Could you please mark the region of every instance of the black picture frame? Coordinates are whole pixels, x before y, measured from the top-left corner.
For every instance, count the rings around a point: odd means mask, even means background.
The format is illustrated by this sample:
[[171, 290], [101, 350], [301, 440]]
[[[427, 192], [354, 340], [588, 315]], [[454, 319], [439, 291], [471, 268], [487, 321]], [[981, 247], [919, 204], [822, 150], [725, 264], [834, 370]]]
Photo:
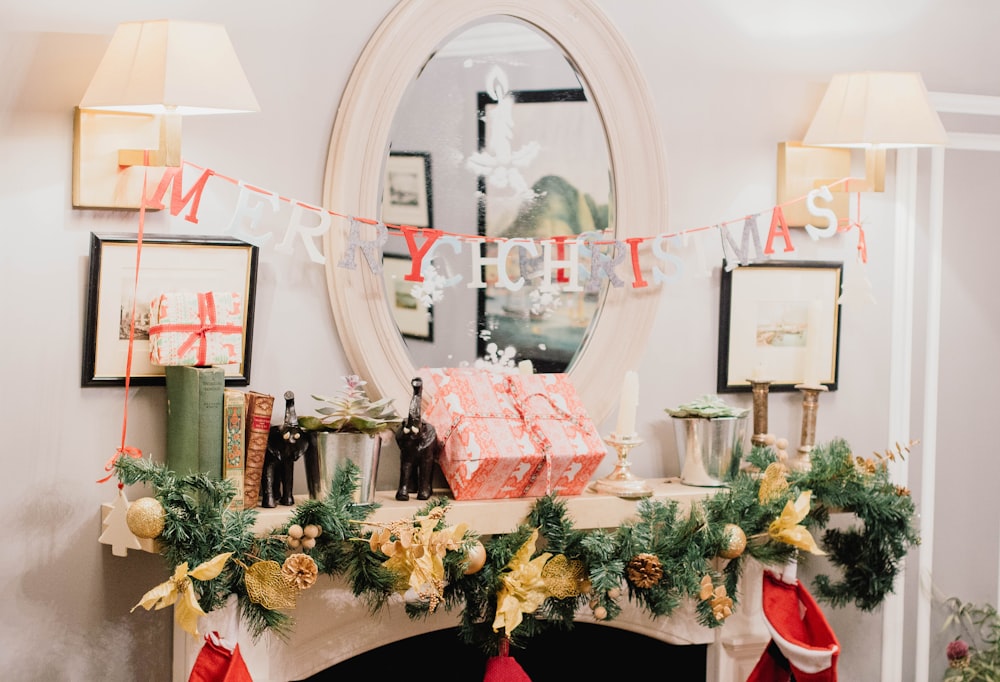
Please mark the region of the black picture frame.
[[724, 260], [721, 275], [717, 383], [717, 393], [751, 392], [750, 379], [770, 381], [769, 391], [794, 391], [798, 385], [811, 378], [832, 391], [838, 389], [840, 332], [842, 325], [842, 313], [839, 301], [843, 280], [843, 263], [831, 261], [765, 261], [728, 269]]
[[431, 166], [431, 156], [429, 152], [415, 151], [391, 151], [388, 155], [383, 187], [382, 221], [387, 224], [429, 228], [433, 228], [433, 200]]
[[[580, 158], [592, 160], [607, 154], [604, 131], [596, 109], [582, 87], [540, 90], [512, 90], [504, 93], [512, 102], [511, 114], [514, 120], [515, 146], [526, 146], [535, 138], [550, 140], [568, 136], [574, 140], [573, 153], [576, 158], [549, 158], [543, 168], [518, 169], [526, 186], [539, 196], [559, 200], [563, 192], [577, 192], [593, 200], [591, 219], [597, 232], [608, 227], [612, 190], [609, 178], [605, 178], [607, 196], [589, 193], [584, 188], [595, 164], [581, 163]], [[535, 372], [560, 373], [568, 370], [585, 341], [590, 323], [598, 313], [604, 292], [588, 290], [567, 295], [559, 310], [538, 315], [530, 309], [530, 288], [527, 284], [517, 292], [510, 292], [493, 286], [497, 268], [486, 266], [487, 287], [478, 289], [477, 309], [480, 328], [477, 338], [477, 357], [489, 358], [491, 346], [516, 349], [511, 362], [531, 361]], [[528, 199], [521, 199], [513, 222], [501, 221], [507, 212], [496, 210], [496, 205], [518, 194], [512, 181], [502, 191], [490, 190], [488, 176], [480, 173], [478, 180], [478, 233], [486, 240], [478, 246], [484, 256], [495, 257], [496, 240], [511, 238], [541, 239], [550, 235], [541, 232], [545, 210]], [[491, 129], [492, 113], [501, 108], [494, 92], [477, 92], [478, 153], [488, 152], [493, 133]], [[540, 258], [534, 265], [521, 261], [526, 278], [531, 278], [530, 267], [540, 267]], [[565, 236], [575, 236], [582, 221], [578, 221]]]
[[405, 275], [411, 271], [412, 259], [407, 255], [383, 253], [383, 271], [386, 299], [401, 335], [406, 338], [434, 343], [434, 305], [426, 306], [409, 292], [416, 283], [404, 280]]
[[82, 387], [124, 386], [132, 313], [132, 297], [136, 297], [136, 335], [133, 341], [130, 385], [165, 385], [164, 367], [150, 363], [148, 334], [149, 316], [148, 302], [153, 294], [171, 291], [237, 291], [242, 293], [244, 302], [243, 343], [240, 363], [226, 366], [225, 383], [230, 386], [245, 386], [249, 384], [259, 247], [232, 237], [150, 234], [144, 235], [139, 260], [138, 287], [136, 273], [137, 235], [130, 234], [91, 233], [89, 273], [83, 341]]

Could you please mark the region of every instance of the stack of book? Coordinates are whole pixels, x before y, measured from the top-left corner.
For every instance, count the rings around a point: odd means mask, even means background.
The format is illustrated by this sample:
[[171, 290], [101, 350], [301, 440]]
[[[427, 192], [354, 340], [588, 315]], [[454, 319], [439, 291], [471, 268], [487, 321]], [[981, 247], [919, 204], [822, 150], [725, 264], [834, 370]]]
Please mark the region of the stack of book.
[[165, 366], [167, 403], [166, 466], [180, 476], [201, 472], [217, 479], [227, 478], [234, 481], [237, 493], [230, 505], [230, 509], [247, 509], [257, 507], [268, 432], [271, 424], [274, 399], [272, 395], [226, 387], [223, 367]]

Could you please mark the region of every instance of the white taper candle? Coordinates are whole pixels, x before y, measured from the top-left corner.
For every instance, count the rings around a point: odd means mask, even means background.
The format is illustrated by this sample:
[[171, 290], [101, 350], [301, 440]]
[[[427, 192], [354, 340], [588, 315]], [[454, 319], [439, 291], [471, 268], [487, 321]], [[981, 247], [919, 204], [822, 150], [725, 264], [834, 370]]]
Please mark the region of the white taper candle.
[[621, 437], [631, 436], [635, 434], [636, 413], [638, 401], [638, 379], [637, 374], [634, 370], [630, 370], [625, 373], [618, 413], [618, 419], [615, 434]]

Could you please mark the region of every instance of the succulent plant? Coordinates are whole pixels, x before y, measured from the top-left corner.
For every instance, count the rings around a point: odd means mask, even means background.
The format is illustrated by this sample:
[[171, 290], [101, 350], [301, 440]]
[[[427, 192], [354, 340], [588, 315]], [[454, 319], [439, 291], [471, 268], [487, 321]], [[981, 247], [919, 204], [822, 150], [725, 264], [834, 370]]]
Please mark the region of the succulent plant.
[[316, 410], [321, 416], [307, 416], [299, 417], [298, 422], [302, 428], [313, 431], [374, 434], [400, 423], [402, 419], [393, 406], [393, 399], [387, 398], [371, 401], [365, 389], [366, 383], [356, 375], [344, 376], [344, 388], [334, 396], [330, 397], [312, 394], [312, 398], [326, 404]]
[[672, 417], [683, 418], [691, 417], [700, 418], [741, 417], [747, 414], [750, 410], [739, 408], [735, 408], [728, 405], [720, 397], [712, 395], [706, 395], [672, 409], [666, 407], [665, 411]]

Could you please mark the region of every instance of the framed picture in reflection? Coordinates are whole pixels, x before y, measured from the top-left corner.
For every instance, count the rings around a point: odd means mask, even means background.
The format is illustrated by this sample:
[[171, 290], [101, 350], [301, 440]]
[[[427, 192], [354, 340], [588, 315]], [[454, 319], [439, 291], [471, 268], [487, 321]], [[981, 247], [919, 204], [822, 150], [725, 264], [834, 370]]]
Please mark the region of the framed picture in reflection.
[[432, 227], [432, 203], [430, 154], [426, 152], [408, 152], [394, 151], [388, 156], [383, 188], [382, 217], [383, 222], [396, 225], [404, 224], [416, 227]]
[[524, 285], [515, 291], [499, 286], [496, 266], [488, 266], [483, 273], [487, 286], [480, 290], [478, 356], [489, 359], [491, 343], [501, 350], [514, 347], [514, 361], [531, 360], [537, 372], [562, 372], [568, 369], [597, 311], [603, 290], [587, 286], [585, 267], [578, 272], [582, 292], [567, 292], [562, 288], [569, 280], [566, 270], [557, 270], [552, 282], [543, 282], [541, 240], [556, 238], [574, 238], [587, 233], [600, 233], [608, 229], [611, 203], [610, 166], [605, 133], [597, 111], [582, 88], [506, 91], [500, 82], [492, 91], [478, 93], [478, 152], [469, 159], [468, 167], [479, 171], [479, 234], [488, 238], [482, 247], [488, 257], [495, 257], [498, 239], [534, 238], [539, 252], [533, 259], [521, 248], [512, 249], [504, 268], [512, 281], [524, 278]]
[[384, 253], [383, 258], [383, 274], [387, 301], [402, 337], [429, 342], [434, 342], [433, 316], [434, 316], [433, 306], [422, 301], [414, 290], [417, 283], [405, 280], [404, 277], [411, 271], [412, 259], [407, 256]]

